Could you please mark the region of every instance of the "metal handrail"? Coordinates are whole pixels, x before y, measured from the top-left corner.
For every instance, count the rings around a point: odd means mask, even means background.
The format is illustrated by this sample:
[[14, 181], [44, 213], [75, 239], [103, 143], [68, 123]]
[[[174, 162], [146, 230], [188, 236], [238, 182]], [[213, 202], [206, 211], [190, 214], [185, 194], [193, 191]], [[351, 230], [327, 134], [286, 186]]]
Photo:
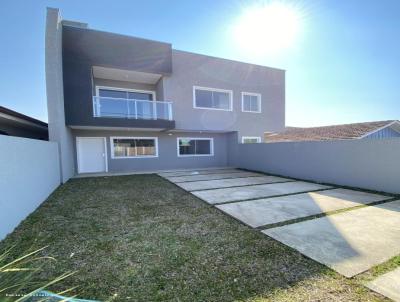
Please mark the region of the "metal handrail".
[[[145, 104], [152, 105], [147, 108], [152, 108], [152, 112], [149, 116], [153, 119], [161, 119], [172, 120], [172, 102], [164, 101], [156, 101], [142, 100], [122, 98], [107, 97], [93, 96], [93, 111], [94, 117], [121, 117], [116, 113], [101, 113], [101, 100], [114, 100], [126, 102], [126, 112], [122, 112], [123, 117], [129, 118], [140, 119], [146, 119], [144, 112], [138, 113], [138, 104]], [[161, 104], [166, 106], [166, 111], [164, 112], [166, 116], [159, 116], [157, 110], [158, 112], [157, 105]], [[134, 113], [131, 113], [131, 109], [129, 103], [134, 104]]]
[[128, 101], [144, 102], [153, 103], [171, 104], [174, 102], [168, 101], [159, 101], [155, 100], [153, 101], [149, 100], [131, 99], [123, 98], [107, 97], [93, 96], [93, 98], [98, 99], [112, 99]]

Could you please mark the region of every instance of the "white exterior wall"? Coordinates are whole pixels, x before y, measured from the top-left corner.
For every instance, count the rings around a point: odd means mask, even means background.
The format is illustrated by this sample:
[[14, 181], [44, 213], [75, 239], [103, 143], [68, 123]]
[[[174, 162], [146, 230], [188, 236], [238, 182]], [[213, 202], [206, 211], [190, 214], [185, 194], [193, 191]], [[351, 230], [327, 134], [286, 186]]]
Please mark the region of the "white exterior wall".
[[45, 52], [46, 78], [46, 85], [48, 112], [48, 119], [49, 141], [53, 141], [59, 143], [60, 161], [60, 172], [62, 182], [65, 182], [74, 175], [73, 140], [71, 130], [65, 126], [64, 98], [63, 89], [62, 60], [62, 29], [61, 18], [57, 9], [47, 8]]
[[0, 201], [0, 240], [4, 238], [8, 233], [12, 232], [15, 227], [32, 212], [57, 188], [60, 183], [60, 176], [58, 147], [56, 143], [24, 138], [0, 135], [0, 190], [1, 194]]

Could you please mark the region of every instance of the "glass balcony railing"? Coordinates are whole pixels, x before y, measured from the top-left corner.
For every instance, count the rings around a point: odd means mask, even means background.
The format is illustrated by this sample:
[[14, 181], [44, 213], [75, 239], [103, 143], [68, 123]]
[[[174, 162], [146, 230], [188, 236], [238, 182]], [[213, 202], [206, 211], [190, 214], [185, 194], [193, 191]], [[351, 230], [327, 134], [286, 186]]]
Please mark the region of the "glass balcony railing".
[[167, 102], [153, 101], [129, 99], [102, 97], [93, 96], [93, 111], [95, 117], [128, 118], [129, 119], [151, 119], [155, 120], [159, 119], [166, 120], [172, 120], [172, 102]]

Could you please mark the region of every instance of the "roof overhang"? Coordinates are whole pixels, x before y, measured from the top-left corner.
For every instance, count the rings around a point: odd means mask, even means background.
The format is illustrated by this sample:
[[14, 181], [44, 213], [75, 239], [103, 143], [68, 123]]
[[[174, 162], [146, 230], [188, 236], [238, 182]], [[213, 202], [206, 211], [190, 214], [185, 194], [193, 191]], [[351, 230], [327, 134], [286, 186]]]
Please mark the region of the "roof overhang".
[[103, 67], [97, 66], [92, 66], [94, 78], [107, 79], [112, 80], [132, 82], [146, 84], [155, 84], [159, 81], [162, 76], [161, 74], [141, 72], [137, 71], [112, 68]]

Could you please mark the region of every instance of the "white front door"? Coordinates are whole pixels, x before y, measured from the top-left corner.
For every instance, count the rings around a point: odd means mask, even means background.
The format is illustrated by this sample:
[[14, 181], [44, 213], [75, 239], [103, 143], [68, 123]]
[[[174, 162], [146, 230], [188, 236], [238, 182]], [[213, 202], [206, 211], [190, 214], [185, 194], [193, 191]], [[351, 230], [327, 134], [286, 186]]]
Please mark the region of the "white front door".
[[106, 162], [107, 158], [106, 153], [106, 142], [105, 138], [101, 137], [77, 137], [76, 141], [77, 145], [77, 155], [78, 169], [78, 173], [86, 173], [107, 172], [107, 166]]

